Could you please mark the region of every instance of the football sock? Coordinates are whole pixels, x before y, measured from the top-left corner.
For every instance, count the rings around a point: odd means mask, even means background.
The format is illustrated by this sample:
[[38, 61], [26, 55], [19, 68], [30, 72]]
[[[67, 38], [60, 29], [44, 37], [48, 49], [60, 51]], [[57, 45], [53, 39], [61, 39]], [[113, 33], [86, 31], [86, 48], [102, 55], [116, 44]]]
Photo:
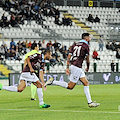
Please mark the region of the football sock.
[[56, 85], [66, 88], [68, 87], [68, 83], [66, 82], [54, 81], [53, 80], [53, 84]]
[[31, 98], [35, 98], [35, 96], [37, 88], [32, 82], [31, 84]]
[[91, 103], [92, 102], [90, 93], [89, 88], [89, 86], [84, 86], [84, 92], [86, 96], [88, 103]]
[[39, 101], [39, 105], [42, 105], [44, 103], [43, 100], [43, 95], [42, 88], [37, 88], [37, 92]]
[[2, 86], [2, 89], [5, 90], [17, 92], [17, 87], [15, 86]]

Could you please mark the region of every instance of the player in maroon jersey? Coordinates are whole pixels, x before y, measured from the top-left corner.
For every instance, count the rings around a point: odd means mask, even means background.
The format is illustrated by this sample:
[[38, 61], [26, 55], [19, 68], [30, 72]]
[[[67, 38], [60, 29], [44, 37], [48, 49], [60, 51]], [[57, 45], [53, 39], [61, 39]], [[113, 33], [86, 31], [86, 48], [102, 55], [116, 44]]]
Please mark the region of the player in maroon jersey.
[[[42, 87], [43, 85], [45, 91], [46, 89], [46, 87], [44, 87], [44, 72], [43, 74], [44, 64], [45, 62], [44, 61], [45, 59], [49, 59], [51, 55], [50, 51], [48, 50], [49, 51], [45, 51], [44, 55], [39, 53], [38, 51], [39, 49], [38, 45], [35, 42], [32, 46], [34, 50], [33, 51], [34, 54], [29, 55], [28, 58], [26, 58], [27, 65], [26, 65], [21, 74], [20, 78], [20, 82], [18, 87], [14, 86], [2, 86], [4, 85], [0, 84], [0, 90], [2, 89], [10, 91], [18, 92], [22, 92], [25, 88], [27, 86], [27, 82], [31, 82], [37, 87], [37, 91], [39, 102], [39, 107], [42, 108], [47, 108], [51, 106], [46, 104], [45, 104], [43, 100], [43, 97]], [[42, 83], [40, 82], [38, 77], [36, 76], [35, 72], [36, 70], [40, 70], [39, 76], [40, 74], [40, 79], [42, 82]]]
[[[54, 81], [53, 78], [49, 79], [45, 84], [45, 86], [48, 85], [52, 84], [56, 85], [61, 86], [68, 89], [73, 89], [78, 81], [79, 80], [83, 83], [84, 87], [84, 92], [86, 96], [88, 103], [89, 107], [96, 107], [100, 105], [101, 104], [92, 102], [91, 97], [89, 90], [89, 83], [85, 76], [85, 74], [82, 68], [82, 64], [85, 58], [86, 58], [87, 66], [86, 70], [88, 73], [90, 63], [89, 58], [89, 43], [91, 40], [90, 34], [88, 33], [83, 33], [82, 36], [82, 40], [81, 40], [77, 43], [72, 46], [69, 52], [69, 54], [67, 60], [67, 65], [66, 74], [71, 76], [69, 77], [70, 81], [69, 83], [57, 81]], [[72, 57], [70, 69], [69, 68], [70, 60]], [[70, 73], [71, 70], [71, 75]]]

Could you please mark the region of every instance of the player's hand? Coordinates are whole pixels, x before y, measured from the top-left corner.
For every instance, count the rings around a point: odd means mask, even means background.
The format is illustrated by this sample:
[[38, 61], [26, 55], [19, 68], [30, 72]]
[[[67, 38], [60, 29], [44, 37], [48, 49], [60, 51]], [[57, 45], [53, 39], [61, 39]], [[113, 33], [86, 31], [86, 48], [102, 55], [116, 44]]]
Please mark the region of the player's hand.
[[45, 92], [47, 89], [47, 87], [43, 86]]
[[86, 69], [85, 69], [87, 73], [89, 69], [87, 67]]
[[34, 73], [35, 72], [33, 68], [31, 68], [30, 71], [32, 73]]
[[70, 75], [70, 71], [68, 67], [66, 70], [66, 74], [69, 75]]

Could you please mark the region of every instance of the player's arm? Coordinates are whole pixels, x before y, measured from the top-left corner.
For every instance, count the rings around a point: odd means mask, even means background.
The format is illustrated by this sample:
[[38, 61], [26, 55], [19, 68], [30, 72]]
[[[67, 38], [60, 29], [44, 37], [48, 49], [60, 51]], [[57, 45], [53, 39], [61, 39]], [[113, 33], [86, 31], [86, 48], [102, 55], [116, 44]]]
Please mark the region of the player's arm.
[[69, 75], [70, 73], [69, 68], [71, 55], [70, 53], [67, 58], [67, 63], [66, 74]]
[[[40, 70], [39, 75], [41, 81], [43, 85], [43, 87], [45, 83], [44, 80], [44, 71], [42, 70]], [[44, 90], [46, 90], [46, 87], [45, 88], [44, 86]]]
[[86, 71], [88, 72], [90, 64], [89, 55], [87, 55], [86, 58], [86, 62], [87, 66]]
[[33, 73], [34, 72], [34, 68], [33, 70], [32, 66], [30, 62], [30, 58], [28, 57], [26, 60], [27, 63], [30, 69], [30, 72]]
[[25, 69], [25, 67], [27, 64], [27, 62], [25, 58], [23, 69], [24, 67]]

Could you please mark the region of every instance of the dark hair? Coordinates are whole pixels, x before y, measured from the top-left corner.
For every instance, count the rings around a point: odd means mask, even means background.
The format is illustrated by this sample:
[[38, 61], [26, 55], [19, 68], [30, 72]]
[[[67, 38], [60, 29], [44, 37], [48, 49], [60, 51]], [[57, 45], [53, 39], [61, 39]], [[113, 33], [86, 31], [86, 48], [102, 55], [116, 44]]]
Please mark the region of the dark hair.
[[33, 43], [31, 46], [31, 49], [34, 50], [35, 48], [36, 46], [37, 48], [37, 43]]
[[84, 38], [89, 36], [91, 34], [87, 33], [83, 33], [82, 35], [82, 39], [84, 39]]
[[48, 53], [50, 54], [50, 50], [45, 50], [43, 53], [44, 55]]

